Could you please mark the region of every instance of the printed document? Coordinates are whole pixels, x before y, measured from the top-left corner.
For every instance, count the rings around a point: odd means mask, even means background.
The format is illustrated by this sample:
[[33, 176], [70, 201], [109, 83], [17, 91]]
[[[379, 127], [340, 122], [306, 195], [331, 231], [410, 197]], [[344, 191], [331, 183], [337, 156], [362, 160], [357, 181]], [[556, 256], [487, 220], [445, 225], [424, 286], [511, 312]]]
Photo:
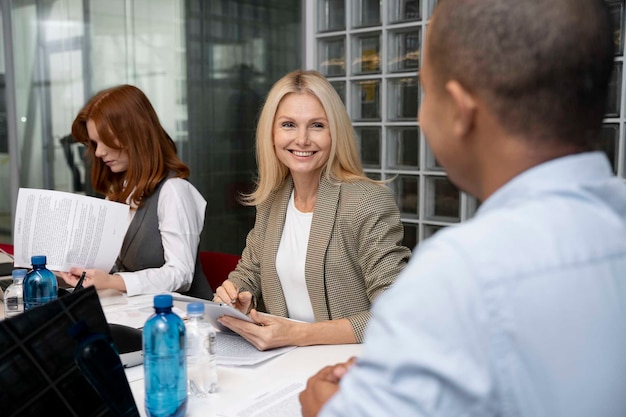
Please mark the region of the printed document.
[[69, 271], [70, 267], [95, 268], [110, 271], [118, 255], [129, 224], [129, 209], [128, 205], [97, 198], [61, 191], [21, 188], [19, 189], [14, 228], [14, 266], [30, 268], [32, 255], [45, 255], [47, 259], [47, 268], [56, 271]]
[[250, 398], [244, 398], [240, 403], [232, 405], [228, 410], [217, 414], [222, 417], [295, 417], [302, 416], [299, 400], [299, 394], [305, 388], [305, 384], [300, 382], [278, 384]]
[[298, 346], [288, 346], [276, 348], [264, 351], [261, 351], [238, 334], [217, 331], [217, 364], [224, 366], [236, 366], [255, 365], [285, 353], [296, 348]]

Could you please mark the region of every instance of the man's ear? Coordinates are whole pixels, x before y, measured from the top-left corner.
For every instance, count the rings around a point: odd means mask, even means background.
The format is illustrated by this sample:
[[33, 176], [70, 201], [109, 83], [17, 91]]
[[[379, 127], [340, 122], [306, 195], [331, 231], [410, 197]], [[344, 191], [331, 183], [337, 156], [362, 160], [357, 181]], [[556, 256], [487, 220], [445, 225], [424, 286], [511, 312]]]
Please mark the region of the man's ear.
[[477, 103], [473, 95], [469, 92], [456, 80], [451, 80], [446, 83], [446, 90], [450, 96], [452, 104], [455, 110], [453, 117], [453, 133], [458, 137], [464, 137], [471, 131], [474, 126], [476, 114]]

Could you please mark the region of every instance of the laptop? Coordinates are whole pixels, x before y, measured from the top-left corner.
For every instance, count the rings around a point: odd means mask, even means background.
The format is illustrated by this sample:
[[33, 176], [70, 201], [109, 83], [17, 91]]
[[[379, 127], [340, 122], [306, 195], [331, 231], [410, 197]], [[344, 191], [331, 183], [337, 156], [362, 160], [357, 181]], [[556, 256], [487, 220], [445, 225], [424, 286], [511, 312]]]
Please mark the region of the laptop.
[[[94, 377], [98, 372], [97, 365], [91, 368], [79, 365], [74, 357], [79, 343], [70, 330], [79, 323], [91, 333], [99, 333], [112, 342], [109, 326], [105, 318], [95, 287], [89, 287], [68, 294], [44, 305], [26, 311], [16, 316], [0, 321], [0, 401], [3, 417], [24, 417], [50, 415], [97, 417], [116, 416], [134, 417], [139, 415], [128, 381], [116, 350], [110, 350], [108, 355], [98, 356], [91, 362], [97, 364], [100, 358], [107, 364], [106, 381]], [[114, 396], [117, 401], [106, 401]]]

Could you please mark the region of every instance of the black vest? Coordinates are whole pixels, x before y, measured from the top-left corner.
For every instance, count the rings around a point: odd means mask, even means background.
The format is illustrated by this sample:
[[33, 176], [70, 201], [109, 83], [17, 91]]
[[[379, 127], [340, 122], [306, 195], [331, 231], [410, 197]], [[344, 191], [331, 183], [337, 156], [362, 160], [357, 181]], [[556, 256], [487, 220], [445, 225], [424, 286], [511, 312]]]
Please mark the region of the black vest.
[[[142, 205], [136, 212], [127, 231], [116, 263], [111, 272], [133, 272], [150, 268], [161, 268], [165, 263], [163, 245], [159, 229], [157, 212], [159, 195], [163, 184], [168, 178], [161, 181], [150, 196], [142, 199]], [[197, 253], [196, 257], [195, 270], [191, 288], [183, 294], [209, 300], [213, 300], [213, 292], [204, 274]]]

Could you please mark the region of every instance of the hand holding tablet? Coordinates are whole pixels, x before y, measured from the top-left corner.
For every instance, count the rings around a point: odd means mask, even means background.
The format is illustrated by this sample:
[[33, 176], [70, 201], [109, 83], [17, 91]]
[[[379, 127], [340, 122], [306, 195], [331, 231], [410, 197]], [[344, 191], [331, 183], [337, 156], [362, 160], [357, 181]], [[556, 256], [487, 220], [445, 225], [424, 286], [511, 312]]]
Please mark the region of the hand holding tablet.
[[231, 332], [233, 331], [221, 324], [218, 320], [219, 317], [226, 315], [252, 323], [256, 323], [251, 318], [233, 307], [229, 304], [209, 301], [204, 301], [205, 307], [205, 313], [207, 318], [216, 329], [225, 332]]

